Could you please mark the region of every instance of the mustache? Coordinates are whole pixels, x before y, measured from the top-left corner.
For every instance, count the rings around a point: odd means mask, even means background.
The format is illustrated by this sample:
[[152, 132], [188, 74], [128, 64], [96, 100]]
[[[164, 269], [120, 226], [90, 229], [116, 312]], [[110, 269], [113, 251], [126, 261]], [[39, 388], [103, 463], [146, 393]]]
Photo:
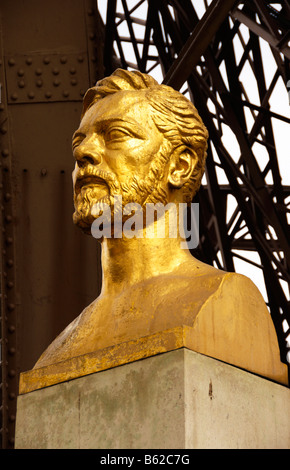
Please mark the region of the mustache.
[[80, 192], [82, 187], [86, 185], [101, 185], [106, 186], [110, 189], [116, 190], [119, 189], [119, 183], [116, 177], [113, 173], [99, 169], [95, 168], [94, 166], [88, 165], [87, 167], [79, 168], [77, 171], [75, 179], [74, 188], [76, 195]]

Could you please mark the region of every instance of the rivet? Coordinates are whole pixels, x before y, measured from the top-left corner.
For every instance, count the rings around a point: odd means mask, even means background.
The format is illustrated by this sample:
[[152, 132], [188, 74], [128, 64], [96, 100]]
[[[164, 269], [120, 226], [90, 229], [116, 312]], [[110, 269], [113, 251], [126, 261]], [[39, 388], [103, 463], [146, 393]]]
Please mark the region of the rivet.
[[83, 96], [85, 95], [85, 91], [84, 90], [80, 90], [80, 96], [84, 97]]
[[26, 64], [29, 65], [33, 64], [32, 63], [32, 58], [30, 57], [29, 56], [26, 60]]
[[42, 69], [41, 68], [37, 68], [35, 71], [36, 76], [37, 75], [41, 75], [42, 73]]
[[5, 201], [8, 202], [11, 198], [11, 194], [10, 193], [6, 193], [4, 197]]
[[3, 125], [0, 130], [2, 134], [8, 133], [7, 132], [7, 127]]
[[95, 39], [95, 33], [93, 32], [92, 31], [89, 35], [89, 37], [91, 40]]
[[15, 60], [12, 58], [11, 57], [8, 61], [8, 63], [10, 66], [14, 66], [15, 64]]
[[11, 99], [15, 101], [18, 99], [18, 96], [16, 92], [14, 92], [13, 94], [12, 92]]
[[13, 325], [9, 325], [8, 328], [8, 330], [10, 333], [14, 333], [15, 331], [15, 326]]
[[43, 83], [42, 79], [37, 79], [36, 81], [36, 85], [37, 87], [41, 87], [43, 84]]
[[54, 80], [53, 83], [54, 86], [59, 86], [61, 82], [60, 81], [58, 78]]
[[8, 215], [5, 217], [5, 221], [8, 223], [10, 223], [12, 220], [12, 216], [10, 215]]
[[14, 400], [16, 398], [16, 394], [14, 392], [10, 392], [9, 395], [8, 394], [10, 400]]
[[11, 303], [9, 304], [8, 305], [8, 309], [9, 311], [13, 311], [15, 308], [15, 304]]
[[58, 75], [59, 73], [59, 69], [56, 67], [54, 67], [52, 71], [52, 72], [54, 75]]
[[[14, 422], [16, 418], [15, 419], [15, 415], [10, 415], [9, 418], [10, 421], [13, 422]], [[14, 439], [13, 442], [14, 444]], [[12, 441], [12, 438], [11, 439]], [[11, 443], [12, 445], [12, 442]]]
[[94, 14], [94, 10], [91, 8], [90, 8], [87, 13], [88, 13], [89, 16], [92, 16]]
[[41, 168], [41, 174], [42, 176], [46, 176], [47, 174], [47, 169], [43, 168], [42, 170]]
[[70, 96], [69, 95], [69, 91], [68, 90], [64, 90], [63, 92], [63, 96], [66, 97]]
[[18, 83], [18, 87], [20, 88], [24, 88], [25, 87], [25, 83], [24, 80], [19, 80]]
[[70, 80], [72, 81], [70, 82], [72, 86], [73, 84], [73, 86], [77, 85], [78, 81], [77, 83], [77, 79], [74, 78]]
[[14, 282], [12, 281], [8, 281], [7, 286], [9, 289], [13, 288], [14, 286]]
[[44, 65], [45, 64], [49, 64], [50, 62], [50, 58], [46, 56], [43, 60]]
[[60, 62], [63, 64], [65, 64], [67, 61], [67, 57], [65, 56], [63, 56], [60, 58]]
[[3, 149], [1, 153], [4, 158], [5, 156], [5, 158], [9, 156], [9, 149]]
[[6, 244], [11, 245], [13, 242], [13, 238], [11, 237], [7, 237], [6, 242]]
[[33, 91], [30, 91], [27, 96], [31, 99], [33, 99], [35, 96]]
[[10, 369], [8, 373], [9, 377], [15, 377], [16, 373], [14, 369], [11, 369], [11, 371]]
[[1, 104], [0, 107], [0, 111], [3, 111], [4, 109], [4, 104]]
[[12, 267], [13, 265], [14, 264], [12, 259], [7, 260], [7, 263], [6, 263], [8, 267]]
[[25, 73], [23, 69], [19, 69], [17, 73], [19, 77], [20, 77], [24, 76], [24, 72]]
[[48, 90], [45, 94], [46, 98], [50, 98], [52, 95], [53, 94], [49, 91]]
[[76, 71], [75, 67], [71, 67], [70, 70], [70, 74], [75, 74], [76, 72]]
[[10, 347], [12, 348], [9, 348], [8, 352], [10, 355], [14, 355], [16, 351], [14, 347]]
[[79, 63], [82, 63], [84, 60], [83, 56], [79, 55], [81, 56], [78, 56], [78, 59], [77, 59]]

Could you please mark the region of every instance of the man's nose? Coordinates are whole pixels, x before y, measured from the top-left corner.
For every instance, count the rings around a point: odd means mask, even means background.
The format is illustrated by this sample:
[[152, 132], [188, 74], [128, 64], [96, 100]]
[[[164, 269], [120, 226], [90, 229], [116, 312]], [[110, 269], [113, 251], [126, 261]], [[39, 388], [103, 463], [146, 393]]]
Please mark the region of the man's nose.
[[97, 144], [94, 139], [85, 139], [74, 151], [74, 156], [77, 162], [79, 167], [80, 167], [84, 166], [88, 164], [97, 165], [101, 163], [101, 157], [99, 149]]

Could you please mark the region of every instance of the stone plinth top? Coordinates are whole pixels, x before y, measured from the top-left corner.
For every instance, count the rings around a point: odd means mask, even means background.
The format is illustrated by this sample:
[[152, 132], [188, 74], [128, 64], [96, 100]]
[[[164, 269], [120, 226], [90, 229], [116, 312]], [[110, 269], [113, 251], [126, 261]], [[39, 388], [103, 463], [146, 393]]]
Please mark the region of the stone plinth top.
[[[201, 347], [196, 340], [191, 327], [183, 326], [164, 331], [132, 341], [125, 342], [96, 351], [92, 353], [82, 355], [57, 363], [25, 372], [20, 375], [19, 393], [23, 394], [53, 385], [97, 372], [109, 369], [166, 352], [184, 348], [210, 356], [205, 347]], [[245, 370], [270, 379], [276, 382], [288, 385], [287, 366], [281, 363], [281, 370], [256, 370], [249, 364], [245, 364]], [[222, 356], [215, 359], [223, 360]]]

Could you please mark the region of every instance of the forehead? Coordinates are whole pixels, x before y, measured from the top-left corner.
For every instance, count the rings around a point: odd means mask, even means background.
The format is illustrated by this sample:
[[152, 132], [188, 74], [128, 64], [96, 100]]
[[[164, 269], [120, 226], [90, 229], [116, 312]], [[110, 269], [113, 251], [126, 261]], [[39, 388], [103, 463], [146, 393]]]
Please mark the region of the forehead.
[[84, 126], [92, 124], [98, 121], [104, 121], [117, 119], [133, 121], [140, 125], [149, 126], [153, 126], [152, 115], [152, 109], [145, 95], [145, 91], [139, 90], [141, 91], [120, 91], [101, 99], [90, 107], [82, 119], [81, 126]]

